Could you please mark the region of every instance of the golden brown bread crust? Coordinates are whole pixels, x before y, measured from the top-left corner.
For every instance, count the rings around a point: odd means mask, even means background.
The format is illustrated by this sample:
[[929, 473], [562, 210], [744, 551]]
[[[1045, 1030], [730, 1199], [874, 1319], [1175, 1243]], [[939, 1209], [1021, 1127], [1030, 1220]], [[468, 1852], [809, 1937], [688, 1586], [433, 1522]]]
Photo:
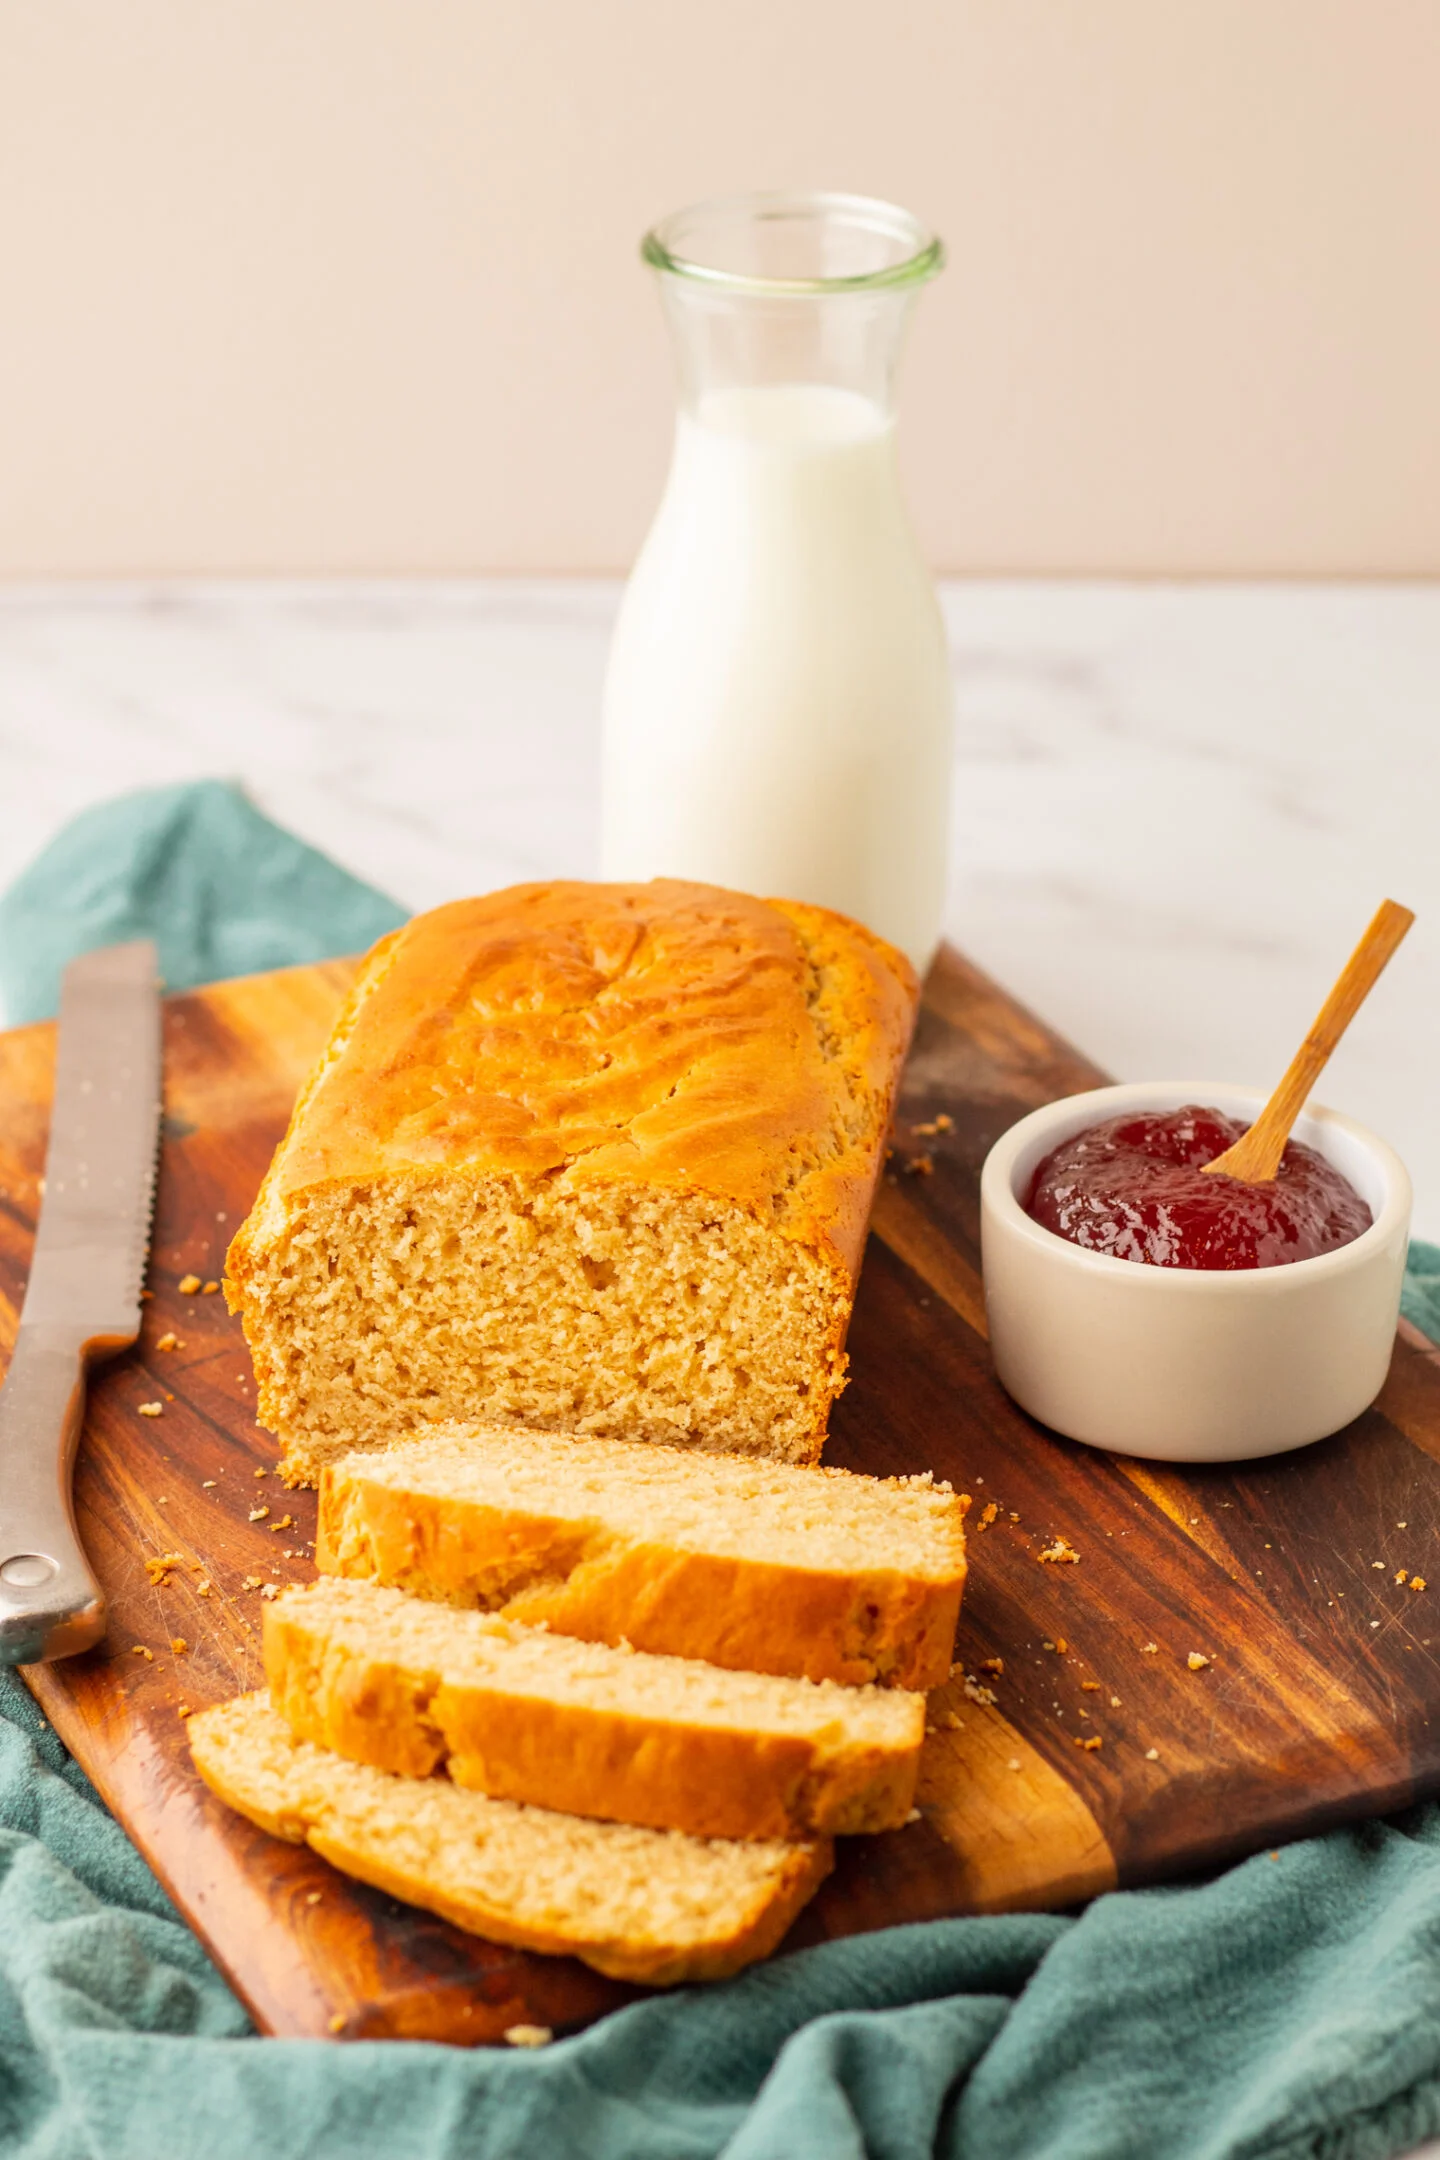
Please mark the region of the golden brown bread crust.
[[321, 1472], [316, 1559], [322, 1572], [360, 1578], [463, 1606], [477, 1606], [574, 1636], [746, 1670], [858, 1685], [873, 1682], [924, 1692], [948, 1678], [964, 1581], [963, 1499], [957, 1500], [952, 1570], [938, 1580], [884, 1568], [823, 1570], [695, 1551], [581, 1518], [558, 1496], [554, 1515], [387, 1482], [368, 1473], [359, 1455]]
[[635, 886], [564, 882], [521, 886], [431, 910], [380, 942], [367, 961], [320, 1066], [305, 1087], [256, 1206], [231, 1246], [227, 1271], [238, 1301], [258, 1242], [273, 1234], [288, 1199], [318, 1187], [406, 1173], [564, 1177], [573, 1187], [617, 1183], [708, 1194], [740, 1205], [857, 1277], [887, 1121], [916, 1010], [918, 983], [905, 957], [859, 925], [820, 907], [757, 899], [706, 885], [660, 880]]
[[[309, 1846], [342, 1871], [489, 1939], [548, 1954], [574, 1954], [605, 1974], [658, 1986], [725, 1977], [772, 1951], [833, 1866], [833, 1846], [825, 1839], [798, 1845], [720, 1845], [630, 1826], [590, 1823], [461, 1791], [444, 1778], [399, 1780], [294, 1740], [262, 1692], [196, 1714], [187, 1727], [195, 1767], [216, 1796], [272, 1835]], [[505, 1843], [499, 1866], [487, 1867], [486, 1844], [492, 1833]], [[680, 1896], [667, 1902], [665, 1888], [678, 1883]]]
[[[893, 1733], [884, 1739], [844, 1725], [848, 1705], [819, 1696], [809, 1730], [758, 1729], [737, 1709], [728, 1723], [686, 1714], [664, 1696], [671, 1668], [657, 1664], [635, 1679], [644, 1707], [547, 1695], [505, 1683], [504, 1670], [467, 1667], [462, 1649], [442, 1672], [385, 1635], [383, 1619], [335, 1629], [322, 1597], [295, 1591], [264, 1609], [264, 1659], [271, 1700], [295, 1736], [390, 1773], [424, 1778], [443, 1766], [457, 1785], [571, 1814], [679, 1830], [700, 1838], [803, 1840], [811, 1836], [877, 1832], [902, 1826], [913, 1804], [924, 1726], [924, 1698], [885, 1697]], [[710, 1698], [725, 1684], [712, 1673]]]

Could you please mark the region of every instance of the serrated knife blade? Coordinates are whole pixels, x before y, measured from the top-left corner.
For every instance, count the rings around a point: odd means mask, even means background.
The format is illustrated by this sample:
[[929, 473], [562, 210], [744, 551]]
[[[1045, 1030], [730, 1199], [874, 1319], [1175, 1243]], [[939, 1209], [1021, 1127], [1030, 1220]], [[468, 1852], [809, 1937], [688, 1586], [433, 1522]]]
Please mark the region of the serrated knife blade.
[[84, 1414], [89, 1365], [133, 1344], [139, 1335], [142, 1285], [152, 1214], [161, 1104], [161, 1030], [156, 947], [144, 940], [102, 948], [72, 961], [63, 975], [53, 1104], [41, 1212], [14, 1354], [0, 1394], [0, 1665], [47, 1661], [91, 1647], [105, 1631], [105, 1601], [79, 1543], [71, 1498], [72, 1469]]

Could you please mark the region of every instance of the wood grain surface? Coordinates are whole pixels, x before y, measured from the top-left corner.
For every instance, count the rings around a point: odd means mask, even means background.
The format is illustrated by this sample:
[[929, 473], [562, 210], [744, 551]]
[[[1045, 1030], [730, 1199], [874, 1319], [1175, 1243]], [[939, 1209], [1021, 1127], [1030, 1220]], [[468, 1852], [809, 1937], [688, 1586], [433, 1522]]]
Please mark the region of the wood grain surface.
[[[1110, 1886], [1159, 1879], [1440, 1789], [1440, 1355], [1404, 1328], [1381, 1403], [1339, 1436], [1298, 1454], [1254, 1465], [1180, 1471], [1068, 1445], [1025, 1419], [989, 1371], [978, 1266], [978, 1168], [993, 1139], [1029, 1108], [1104, 1078], [958, 956], [945, 952], [931, 974], [854, 1314], [851, 1383], [836, 1409], [827, 1459], [874, 1473], [932, 1470], [972, 1493], [972, 1571], [956, 1649], [967, 1671], [932, 1698], [917, 1822], [899, 1833], [843, 1842], [838, 1870], [788, 1938], [792, 1945], [941, 1914], [1069, 1904]], [[111, 1600], [111, 1631], [96, 1653], [26, 1673], [39, 1701], [268, 2032], [493, 2041], [518, 2022], [571, 2030], [635, 1993], [577, 1964], [494, 1947], [341, 1877], [312, 1855], [258, 1833], [213, 1800], [190, 1770], [182, 1713], [257, 1683], [262, 1586], [310, 1578], [315, 1498], [286, 1491], [272, 1474], [273, 1442], [255, 1425], [249, 1360], [220, 1295], [179, 1291], [186, 1274], [213, 1283], [352, 970], [340, 963], [240, 981], [166, 1001], [166, 1130], [143, 1340], [94, 1381], [77, 1486], [81, 1531]], [[41, 1025], [0, 1037], [0, 1332], [8, 1356], [29, 1263], [53, 1072], [53, 1030]], [[1040, 1561], [1058, 1535], [1080, 1555], [1075, 1564]]]

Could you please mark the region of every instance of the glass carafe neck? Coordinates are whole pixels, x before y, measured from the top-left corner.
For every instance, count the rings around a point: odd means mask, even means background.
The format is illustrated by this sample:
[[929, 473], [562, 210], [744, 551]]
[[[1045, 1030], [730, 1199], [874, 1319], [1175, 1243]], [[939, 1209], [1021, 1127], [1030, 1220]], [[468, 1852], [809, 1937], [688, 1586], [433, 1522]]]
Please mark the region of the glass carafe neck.
[[893, 412], [897, 369], [908, 319], [918, 290], [944, 263], [941, 243], [904, 210], [868, 198], [824, 192], [746, 195], [700, 204], [669, 217], [646, 236], [642, 253], [657, 273], [676, 351], [682, 409], [694, 414], [724, 393], [786, 385], [824, 386], [858, 395], [887, 418]]

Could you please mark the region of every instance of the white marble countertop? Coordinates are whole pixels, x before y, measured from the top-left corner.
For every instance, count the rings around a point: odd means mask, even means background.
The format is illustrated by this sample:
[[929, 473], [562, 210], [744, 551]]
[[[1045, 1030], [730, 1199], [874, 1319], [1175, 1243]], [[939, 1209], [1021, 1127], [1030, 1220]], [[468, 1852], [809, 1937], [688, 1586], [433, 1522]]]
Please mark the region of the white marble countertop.
[[[1378, 900], [1387, 892], [1417, 909], [1421, 920], [1325, 1077], [1323, 1098], [1384, 1132], [1412, 1165], [1419, 1232], [1440, 1239], [1440, 588], [961, 583], [945, 588], [959, 710], [949, 935], [1118, 1077], [1194, 1077], [1272, 1083]], [[203, 775], [239, 776], [264, 809], [412, 907], [527, 877], [595, 871], [599, 689], [617, 587], [604, 581], [485, 580], [463, 583], [15, 588], [0, 593], [0, 885], [9, 880], [73, 811], [114, 792]]]

